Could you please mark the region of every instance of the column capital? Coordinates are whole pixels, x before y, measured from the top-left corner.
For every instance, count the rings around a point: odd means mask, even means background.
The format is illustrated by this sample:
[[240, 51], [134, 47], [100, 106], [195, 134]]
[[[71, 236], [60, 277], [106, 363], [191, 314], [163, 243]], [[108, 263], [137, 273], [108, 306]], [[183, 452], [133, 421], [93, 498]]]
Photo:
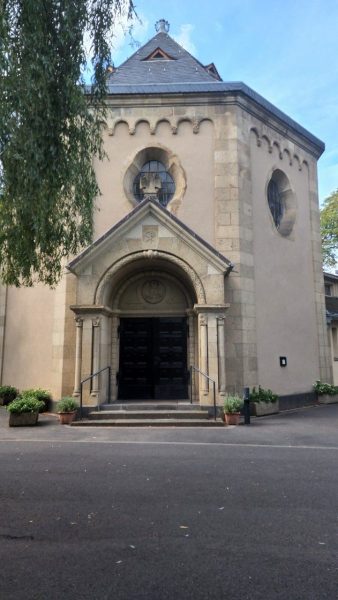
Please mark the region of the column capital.
[[226, 304], [195, 304], [193, 308], [195, 313], [199, 314], [203, 313], [204, 314], [214, 314], [218, 313], [218, 315], [223, 315], [230, 306], [229, 302]]
[[102, 305], [98, 305], [92, 304], [94, 305], [71, 305], [70, 308], [75, 314], [77, 316], [84, 318], [96, 318], [99, 316], [106, 316], [110, 317], [113, 315], [113, 311], [109, 307]]

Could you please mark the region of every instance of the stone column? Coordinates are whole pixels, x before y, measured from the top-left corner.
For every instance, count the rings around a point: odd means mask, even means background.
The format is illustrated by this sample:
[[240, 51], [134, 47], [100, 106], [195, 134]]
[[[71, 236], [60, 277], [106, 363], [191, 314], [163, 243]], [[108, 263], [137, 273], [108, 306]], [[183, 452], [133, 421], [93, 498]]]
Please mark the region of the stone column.
[[[199, 367], [202, 372], [208, 375], [208, 319], [207, 315], [199, 314], [199, 332], [200, 342], [199, 346], [200, 350], [200, 362]], [[207, 378], [200, 374], [200, 394], [204, 396], [208, 396], [209, 388], [209, 383]]]
[[217, 343], [218, 365], [218, 385], [220, 396], [225, 396], [226, 384], [225, 359], [225, 317], [220, 314], [217, 318]]
[[[93, 333], [93, 349], [92, 370], [92, 374], [98, 371], [100, 367], [100, 317], [96, 317], [92, 319]], [[99, 391], [99, 376], [95, 376], [92, 380], [91, 393], [92, 396], [97, 396]]]
[[117, 375], [119, 368], [119, 324], [120, 322], [118, 314], [114, 314], [112, 318], [111, 329], [111, 341], [112, 339], [111, 349], [111, 398], [113, 402], [117, 400], [118, 396]]
[[82, 365], [82, 350], [83, 328], [83, 319], [79, 316], [75, 317], [76, 329], [76, 342], [75, 365], [75, 370], [74, 387], [73, 396], [79, 396], [80, 394], [81, 375]]

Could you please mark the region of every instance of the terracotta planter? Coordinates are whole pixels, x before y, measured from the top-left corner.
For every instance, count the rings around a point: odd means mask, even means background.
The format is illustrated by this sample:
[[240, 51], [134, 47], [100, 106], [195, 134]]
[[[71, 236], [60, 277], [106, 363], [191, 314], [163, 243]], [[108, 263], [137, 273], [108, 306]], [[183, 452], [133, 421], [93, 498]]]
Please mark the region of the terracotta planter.
[[338, 394], [331, 395], [327, 394], [322, 394], [324, 395], [318, 395], [318, 403], [321, 404], [329, 404], [338, 403]]
[[32, 426], [37, 424], [39, 412], [38, 411], [34, 412], [15, 413], [11, 412], [9, 414], [9, 427], [26, 426]]
[[239, 412], [237, 413], [225, 413], [224, 418], [225, 416], [225, 423], [228, 425], [238, 425], [240, 420], [240, 414]]
[[62, 412], [57, 414], [59, 414], [60, 424], [71, 424], [74, 419], [75, 419], [76, 413], [78, 411], [74, 410], [76, 411]]

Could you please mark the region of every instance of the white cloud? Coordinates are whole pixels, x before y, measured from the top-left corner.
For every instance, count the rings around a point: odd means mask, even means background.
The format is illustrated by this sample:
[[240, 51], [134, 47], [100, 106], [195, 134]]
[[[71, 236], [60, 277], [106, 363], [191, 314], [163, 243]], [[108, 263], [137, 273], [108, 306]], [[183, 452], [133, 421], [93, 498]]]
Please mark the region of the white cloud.
[[145, 37], [148, 29], [148, 20], [144, 17], [140, 15], [140, 20], [135, 19], [132, 21], [128, 20], [126, 15], [115, 22], [112, 34], [112, 47], [113, 55], [118, 53], [121, 49], [125, 47], [129, 36], [131, 45], [133, 41], [143, 43]]
[[[136, 50], [137, 44], [142, 45], [147, 37], [147, 32], [149, 25], [148, 20], [143, 16], [139, 14], [139, 19], [128, 20], [126, 13], [116, 20], [110, 34], [111, 42], [112, 59], [116, 67]], [[87, 31], [84, 33], [84, 44], [87, 64], [85, 69], [84, 78], [88, 84], [93, 73], [93, 69], [91, 63], [91, 40]]]
[[180, 31], [178, 35], [174, 35], [172, 36], [178, 44], [179, 44], [186, 50], [195, 56], [197, 53], [197, 49], [191, 38], [192, 33], [194, 29], [194, 25], [190, 24], [184, 24], [180, 26]]

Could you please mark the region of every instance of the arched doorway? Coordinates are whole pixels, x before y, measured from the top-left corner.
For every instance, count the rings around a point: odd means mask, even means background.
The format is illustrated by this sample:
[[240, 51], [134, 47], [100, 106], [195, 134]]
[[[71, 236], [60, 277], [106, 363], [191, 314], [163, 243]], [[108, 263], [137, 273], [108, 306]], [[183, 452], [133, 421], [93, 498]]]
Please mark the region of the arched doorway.
[[115, 324], [117, 332], [113, 331], [112, 338], [115, 342], [112, 346], [112, 363], [116, 370], [116, 399], [121, 400], [174, 400], [187, 399], [189, 394], [189, 365], [194, 355], [194, 322], [192, 311], [195, 299], [191, 289], [178, 273], [172, 268], [158, 264], [152, 264], [151, 270], [148, 264], [139, 264], [133, 273], [127, 273], [113, 293], [111, 301], [112, 311], [116, 315]]

